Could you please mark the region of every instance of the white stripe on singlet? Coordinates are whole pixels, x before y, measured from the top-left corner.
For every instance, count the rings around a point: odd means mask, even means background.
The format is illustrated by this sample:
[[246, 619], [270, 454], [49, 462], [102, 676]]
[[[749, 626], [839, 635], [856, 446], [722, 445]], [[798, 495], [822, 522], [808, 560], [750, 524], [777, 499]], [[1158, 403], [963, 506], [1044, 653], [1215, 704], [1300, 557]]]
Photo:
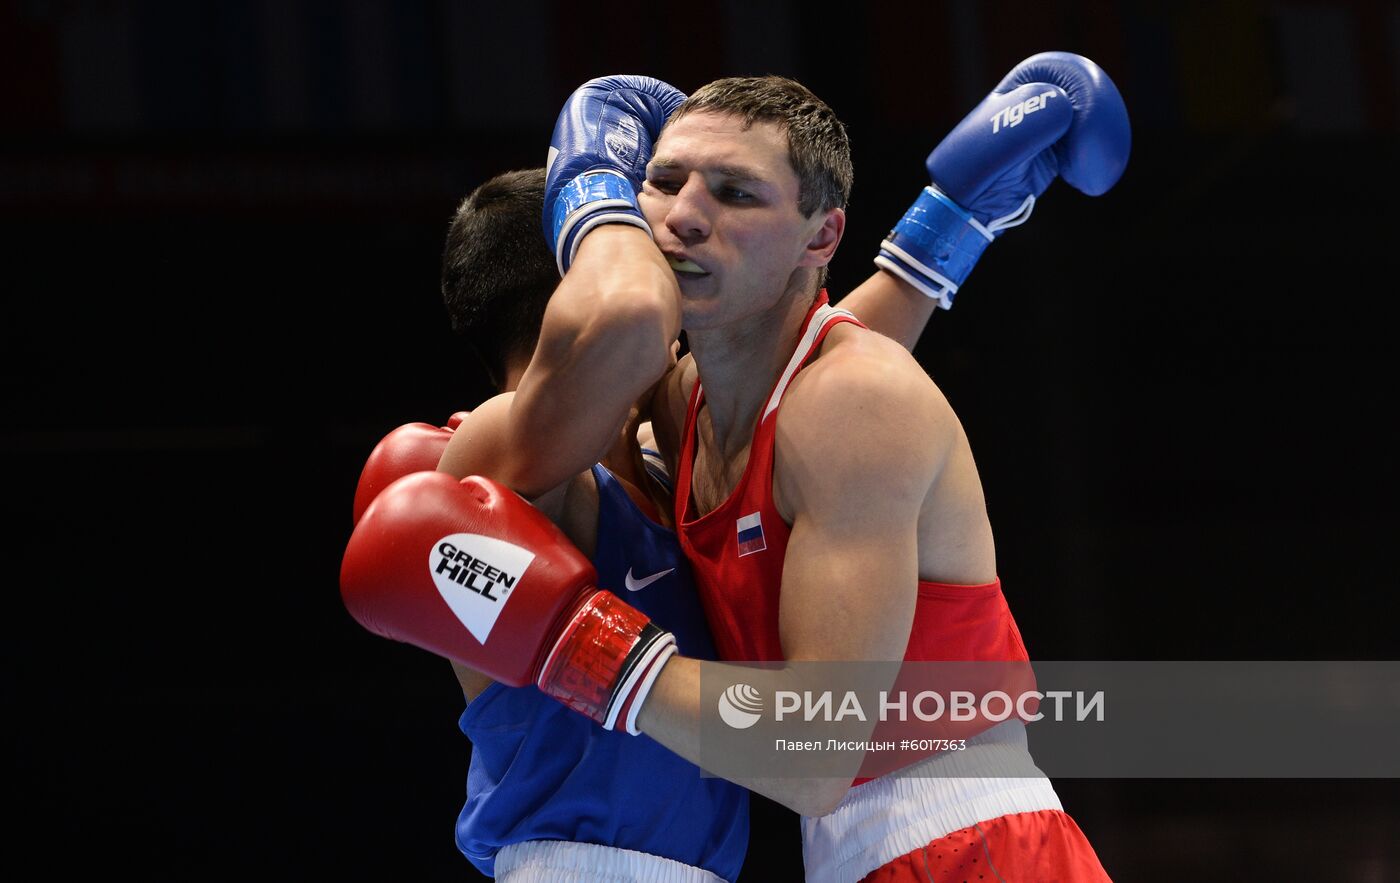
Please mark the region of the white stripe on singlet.
[[796, 346], [793, 355], [778, 382], [760, 418], [760, 423], [778, 408], [782, 395], [797, 372], [808, 359], [814, 342], [824, 326], [836, 316], [855, 318], [849, 311], [837, 309], [829, 304], [824, 304], [816, 310], [808, 324], [806, 331]]
[[529, 841], [504, 846], [498, 851], [495, 861], [495, 879], [501, 883], [625, 883], [725, 883], [720, 877], [704, 869], [652, 854], [603, 845], [562, 841]]

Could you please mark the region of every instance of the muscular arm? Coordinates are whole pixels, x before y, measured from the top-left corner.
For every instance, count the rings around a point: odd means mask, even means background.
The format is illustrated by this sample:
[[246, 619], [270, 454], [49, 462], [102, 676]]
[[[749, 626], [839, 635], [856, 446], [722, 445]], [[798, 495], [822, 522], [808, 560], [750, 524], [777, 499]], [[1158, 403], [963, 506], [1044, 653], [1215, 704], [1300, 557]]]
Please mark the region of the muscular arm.
[[[925, 494], [936, 479], [956, 432], [956, 424], [920, 368], [891, 342], [867, 334], [864, 347], [847, 358], [822, 359], [802, 374], [787, 395], [778, 428], [778, 455], [774, 483], [779, 506], [792, 521], [780, 595], [780, 634], [788, 661], [896, 661], [902, 659], [912, 624], [918, 576], [917, 521]], [[722, 664], [674, 657], [665, 667], [638, 720], [644, 733], [698, 764], [702, 715], [714, 712], [700, 706], [701, 673], [723, 676]], [[829, 812], [843, 798], [862, 758], [855, 753], [845, 758], [850, 768], [834, 779], [790, 778], [754, 779], [729, 774], [707, 756], [711, 772], [727, 777], [809, 816]], [[801, 683], [810, 671], [791, 666], [775, 671], [743, 670], [743, 680], [770, 697], [776, 689], [822, 692], [831, 685]]]
[[839, 307], [850, 311], [866, 326], [896, 341], [907, 350], [913, 349], [936, 309], [937, 302], [903, 280], [883, 270], [877, 270], [866, 281], [846, 295], [837, 303]]
[[[529, 498], [536, 498], [602, 459], [615, 441], [633, 406], [671, 366], [671, 345], [679, 333], [680, 312], [675, 277], [645, 232], [626, 225], [605, 225], [584, 238], [574, 263], [549, 301], [536, 350], [517, 389], [486, 434], [477, 433], [489, 443], [487, 452], [466, 438], [451, 447], [442, 465], [453, 474], [485, 473]], [[485, 457], [491, 469], [467, 469], [465, 462]]]
[[[670, 364], [671, 345], [679, 331], [679, 306], [674, 276], [645, 232], [629, 226], [604, 226], [583, 240], [574, 264], [550, 300], [535, 353], [517, 390], [490, 399], [461, 422], [437, 468], [459, 478], [474, 474], [492, 477], [526, 497], [562, 528], [578, 546], [591, 554], [596, 517], [596, 498], [585, 480], [587, 468], [604, 458], [636, 401]], [[468, 702], [490, 683], [489, 678], [454, 662], [454, 671]]]

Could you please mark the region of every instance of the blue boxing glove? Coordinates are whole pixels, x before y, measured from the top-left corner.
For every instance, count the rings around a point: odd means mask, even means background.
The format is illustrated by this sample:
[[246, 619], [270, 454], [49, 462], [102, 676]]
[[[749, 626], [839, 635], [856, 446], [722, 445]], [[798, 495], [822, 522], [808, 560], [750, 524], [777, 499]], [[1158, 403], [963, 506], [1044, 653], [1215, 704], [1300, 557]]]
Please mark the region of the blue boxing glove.
[[566, 102], [557, 119], [548, 153], [543, 219], [546, 238], [554, 252], [561, 275], [568, 270], [583, 236], [598, 225], [609, 223], [628, 223], [651, 232], [638, 206], [636, 191], [640, 189], [655, 141], [668, 118], [685, 99], [685, 95], [663, 81], [641, 76], [620, 75], [593, 79], [578, 88]]
[[882, 244], [875, 264], [905, 280], [949, 310], [958, 289], [990, 242], [1004, 230], [1028, 221], [1036, 199], [1057, 175], [1082, 192], [1095, 197], [1109, 190], [1122, 175], [1129, 156], [1131, 137], [1126, 109], [1118, 91], [1106, 73], [1089, 59], [1068, 52], [1041, 53], [1020, 63], [929, 155], [925, 164], [932, 180]]

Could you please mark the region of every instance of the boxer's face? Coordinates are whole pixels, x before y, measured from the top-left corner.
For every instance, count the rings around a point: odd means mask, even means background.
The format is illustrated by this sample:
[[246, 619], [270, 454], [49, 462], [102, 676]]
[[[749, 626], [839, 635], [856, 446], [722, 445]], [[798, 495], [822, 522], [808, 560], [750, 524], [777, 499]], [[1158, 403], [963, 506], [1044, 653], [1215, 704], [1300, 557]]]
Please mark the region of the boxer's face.
[[828, 213], [819, 212], [805, 219], [798, 210], [799, 182], [789, 160], [786, 134], [775, 124], [759, 122], [745, 130], [741, 117], [696, 111], [669, 126], [658, 141], [639, 202], [662, 252], [667, 256], [678, 279], [682, 296], [683, 324], [689, 331], [721, 327], [771, 309], [789, 290], [797, 268], [823, 265], [830, 255], [813, 257], [812, 240], [831, 235], [822, 231]]

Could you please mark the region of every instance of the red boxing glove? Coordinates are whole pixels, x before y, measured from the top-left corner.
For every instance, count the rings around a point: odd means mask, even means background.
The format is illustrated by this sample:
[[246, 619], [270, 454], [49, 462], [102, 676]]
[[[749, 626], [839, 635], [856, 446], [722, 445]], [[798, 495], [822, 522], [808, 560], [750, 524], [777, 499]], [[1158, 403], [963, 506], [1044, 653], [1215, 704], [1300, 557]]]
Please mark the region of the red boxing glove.
[[398, 480], [380, 494], [356, 525], [342, 563], [341, 588], [344, 603], [354, 618], [372, 632], [446, 656], [513, 687], [533, 683], [546, 693], [611, 730], [620, 722], [628, 733], [636, 734], [635, 719], [662, 666], [676, 650], [674, 637], [611, 593], [595, 588], [596, 570], [555, 525], [513, 492], [489, 479], [473, 475], [459, 482], [443, 473], [419, 473]]
[[410, 423], [399, 427], [384, 436], [371, 453], [364, 466], [356, 490], [353, 507], [353, 522], [357, 524], [367, 507], [380, 492], [395, 480], [411, 473], [421, 471], [434, 471], [454, 431], [470, 412], [460, 410], [451, 416], [444, 427], [435, 427], [425, 423]]

